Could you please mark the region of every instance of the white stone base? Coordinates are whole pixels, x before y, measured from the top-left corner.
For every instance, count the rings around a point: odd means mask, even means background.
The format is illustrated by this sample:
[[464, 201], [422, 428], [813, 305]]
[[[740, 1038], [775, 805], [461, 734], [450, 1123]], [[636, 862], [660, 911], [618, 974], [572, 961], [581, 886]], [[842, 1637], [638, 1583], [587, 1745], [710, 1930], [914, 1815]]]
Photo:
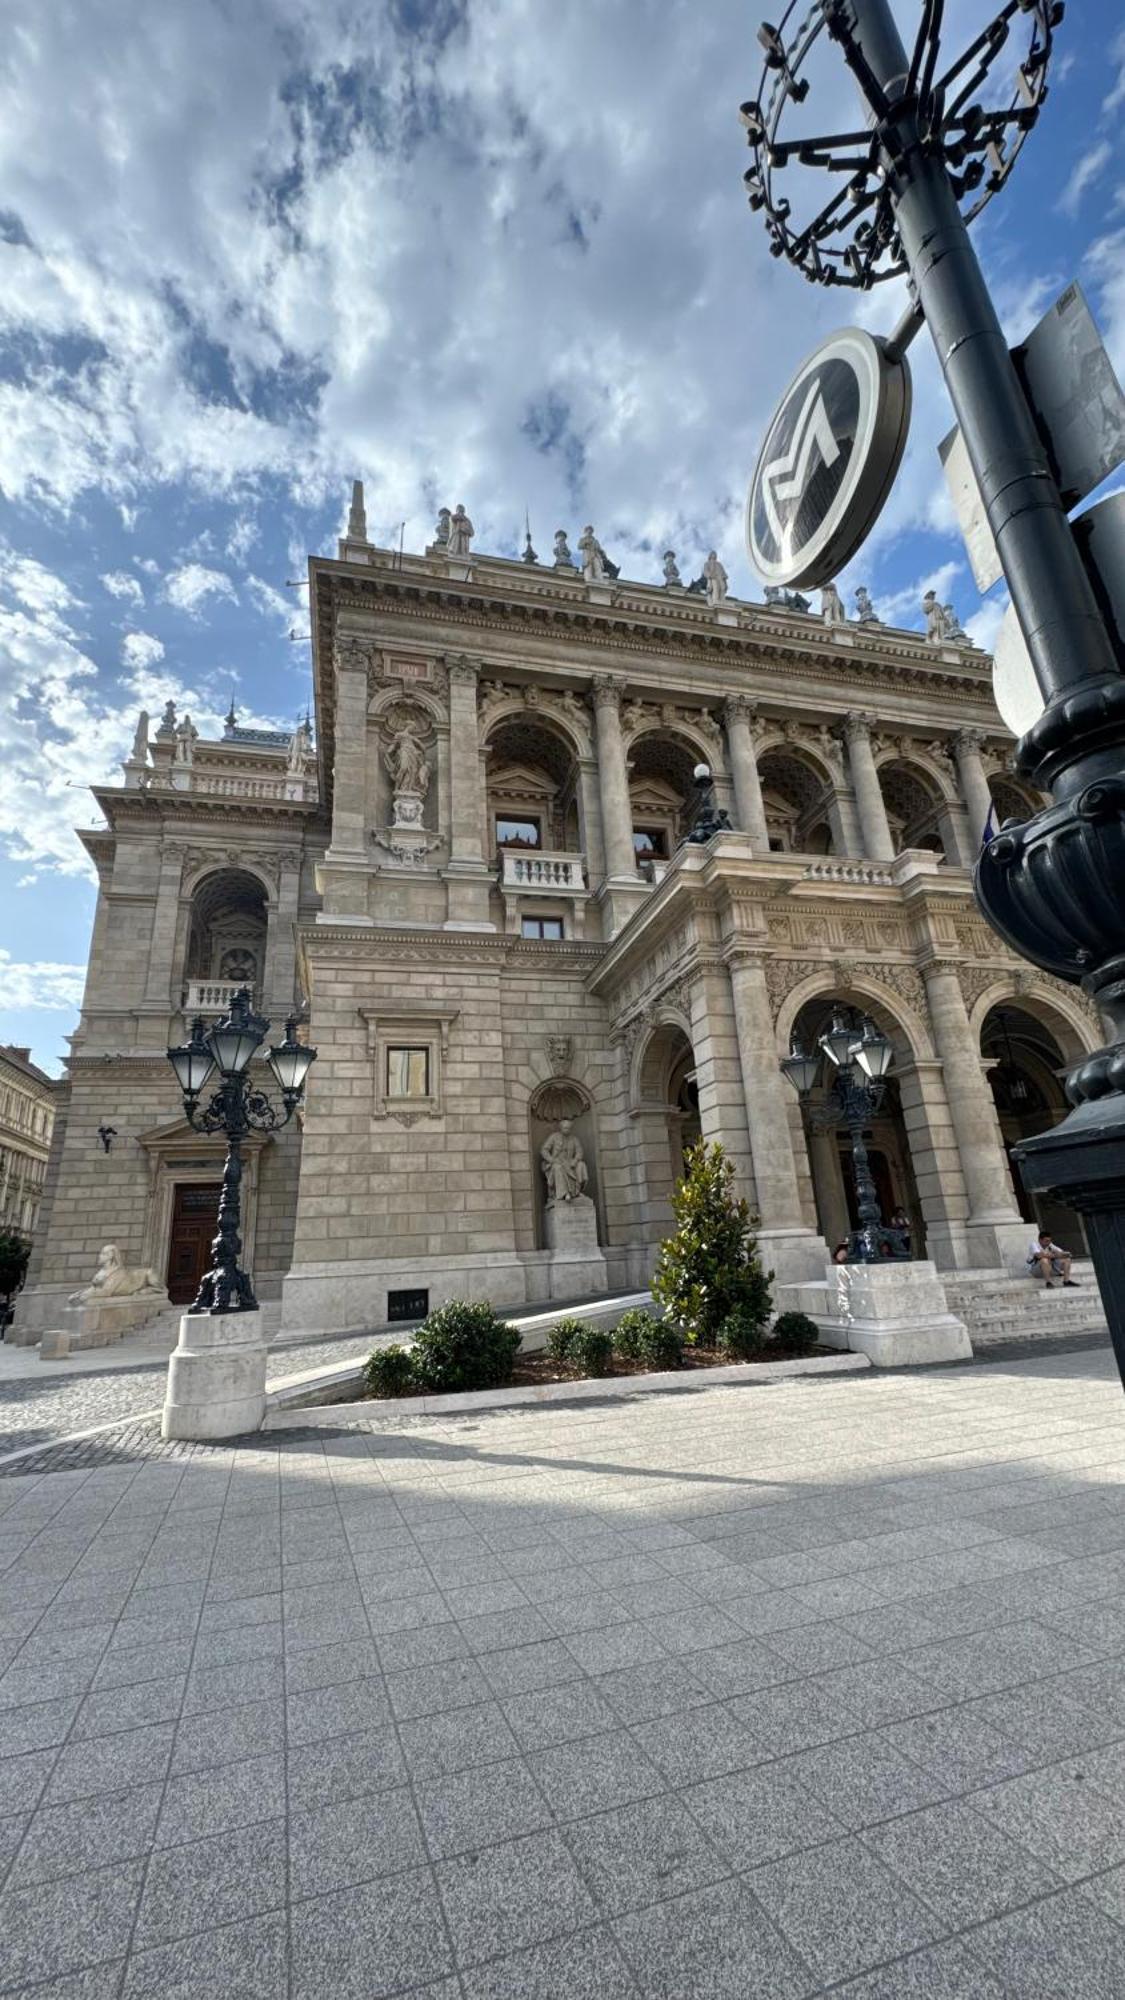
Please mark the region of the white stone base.
[[949, 1312], [943, 1286], [932, 1262], [829, 1265], [824, 1281], [779, 1287], [778, 1308], [805, 1312], [816, 1322], [821, 1340], [827, 1345], [868, 1355], [873, 1365], [886, 1367], [921, 1365], [972, 1358], [972, 1346], [964, 1322]]
[[830, 1254], [824, 1239], [807, 1228], [762, 1229], [757, 1232], [759, 1255], [764, 1270], [772, 1270], [779, 1286], [805, 1281], [812, 1282], [821, 1279]]
[[179, 1342], [170, 1359], [161, 1435], [167, 1439], [220, 1439], [259, 1430], [265, 1411], [266, 1350], [260, 1310], [224, 1314], [188, 1313], [181, 1316]]
[[170, 1302], [165, 1292], [151, 1291], [131, 1296], [108, 1299], [99, 1303], [67, 1308], [58, 1322], [69, 1333], [69, 1352], [110, 1345], [157, 1317], [169, 1307]]
[[524, 1304], [528, 1294], [523, 1260], [513, 1252], [465, 1256], [364, 1260], [335, 1264], [318, 1263], [295, 1266], [283, 1280], [281, 1332], [361, 1331], [383, 1329], [388, 1323], [388, 1291], [428, 1289], [430, 1309], [451, 1300], [489, 1301], [498, 1306]]

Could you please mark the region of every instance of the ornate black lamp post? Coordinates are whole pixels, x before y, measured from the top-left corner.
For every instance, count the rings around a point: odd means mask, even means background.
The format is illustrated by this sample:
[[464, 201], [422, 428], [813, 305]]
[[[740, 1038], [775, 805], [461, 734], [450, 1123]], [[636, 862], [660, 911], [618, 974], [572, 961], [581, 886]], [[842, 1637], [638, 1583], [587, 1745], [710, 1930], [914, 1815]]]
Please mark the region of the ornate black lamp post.
[[701, 762], [694, 766], [693, 777], [696, 799], [692, 825], [686, 837], [688, 844], [706, 844], [718, 832], [731, 830], [729, 817], [724, 809], [718, 806], [715, 796], [712, 773], [709, 765]]
[[[183, 1094], [185, 1114], [194, 1131], [225, 1134], [227, 1146], [211, 1270], [205, 1274], [189, 1312], [214, 1314], [257, 1310], [251, 1276], [240, 1268], [240, 1192], [243, 1138], [251, 1130], [270, 1131], [286, 1124], [300, 1102], [308, 1070], [318, 1052], [296, 1040], [296, 1016], [287, 1020], [285, 1040], [268, 1051], [268, 1061], [282, 1094], [280, 1114], [264, 1091], [253, 1086], [246, 1071], [269, 1029], [270, 1021], [251, 1012], [249, 990], [242, 988], [232, 996], [228, 1015], [208, 1029], [202, 1017], [194, 1019], [190, 1041], [167, 1052]], [[199, 1098], [217, 1068], [220, 1080], [205, 1108], [199, 1109]]]
[[[1125, 1382], [1125, 646], [1103, 607], [1112, 592], [1087, 540], [1081, 546], [1068, 521], [1044, 429], [1031, 408], [970, 242], [967, 224], [1004, 183], [1044, 100], [1054, 34], [1063, 17], [1062, 0], [1004, 0], [992, 21], [952, 60], [941, 48], [944, 0], [920, 0], [917, 31], [908, 53], [887, 0], [792, 0], [779, 23], [760, 30], [765, 64], [759, 96], [740, 113], [756, 160], [745, 181], [752, 209], [763, 212], [773, 254], [790, 259], [810, 281], [863, 288], [902, 273], [910, 279], [911, 313], [882, 353], [889, 364], [923, 323], [929, 327], [1045, 708], [1017, 745], [1016, 767], [1054, 803], [1023, 823], [1007, 823], [980, 855], [974, 886], [981, 909], [1014, 950], [1052, 975], [1082, 986], [1112, 1023], [1113, 1043], [1072, 1070], [1065, 1087], [1074, 1110], [1061, 1124], [1015, 1149], [1026, 1189], [1055, 1195], [1084, 1215], [1120, 1371]], [[811, 51], [824, 32], [838, 47], [858, 89], [864, 129], [824, 136], [781, 134], [780, 123], [806, 97]], [[836, 192], [817, 211], [796, 216], [794, 206], [816, 176], [797, 175], [792, 202], [777, 191], [777, 174], [790, 163], [836, 175]], [[1007, 98], [996, 89], [992, 73], [1021, 28], [1024, 40]], [[823, 462], [800, 496], [801, 506], [814, 506]], [[800, 520], [786, 524], [787, 539], [800, 538]], [[813, 581], [811, 558], [800, 577]]]
[[[854, 1168], [859, 1224], [852, 1236], [848, 1262], [871, 1263], [887, 1257], [902, 1261], [909, 1259], [909, 1232], [883, 1225], [864, 1136], [879, 1108], [893, 1061], [892, 1045], [869, 1018], [837, 1006], [828, 1029], [819, 1037], [817, 1051], [808, 1055], [795, 1036], [789, 1056], [781, 1061], [782, 1072], [797, 1092], [811, 1124], [820, 1131], [845, 1126], [850, 1136]], [[807, 1102], [820, 1074], [822, 1053], [832, 1067], [830, 1093], [825, 1105], [813, 1108]]]

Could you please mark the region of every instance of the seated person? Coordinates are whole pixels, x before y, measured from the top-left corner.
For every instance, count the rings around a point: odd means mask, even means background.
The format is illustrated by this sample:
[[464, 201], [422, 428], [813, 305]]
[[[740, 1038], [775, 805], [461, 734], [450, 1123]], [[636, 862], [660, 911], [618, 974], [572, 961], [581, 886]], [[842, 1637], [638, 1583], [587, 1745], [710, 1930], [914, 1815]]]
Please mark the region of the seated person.
[[835, 1247], [832, 1254], [832, 1264], [840, 1265], [847, 1264], [849, 1257], [849, 1245], [847, 1241], [840, 1241]]
[[1028, 1247], [1027, 1264], [1032, 1275], [1040, 1277], [1047, 1288], [1053, 1288], [1054, 1277], [1061, 1277], [1064, 1286], [1076, 1288], [1077, 1284], [1070, 1276], [1073, 1255], [1054, 1243], [1048, 1230], [1040, 1230], [1037, 1237]]

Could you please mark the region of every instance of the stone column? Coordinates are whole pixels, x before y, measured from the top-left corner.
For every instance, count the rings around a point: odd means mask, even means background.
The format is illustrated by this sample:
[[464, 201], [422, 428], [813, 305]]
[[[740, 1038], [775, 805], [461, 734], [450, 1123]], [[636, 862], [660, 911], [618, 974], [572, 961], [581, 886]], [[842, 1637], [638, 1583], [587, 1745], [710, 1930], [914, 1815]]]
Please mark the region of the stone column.
[[995, 1237], [995, 1225], [1012, 1225], [1017, 1235], [1007, 1240], [1007, 1250], [1015, 1255], [1026, 1232], [1015, 1207], [992, 1094], [968, 1015], [956, 967], [952, 962], [935, 959], [923, 967], [930, 1016], [968, 1201], [968, 1229], [986, 1228], [993, 1241], [986, 1236], [981, 1264], [1004, 1259], [1005, 1241]]
[[888, 861], [894, 858], [895, 850], [873, 755], [870, 729], [871, 717], [853, 710], [846, 718], [844, 732], [852, 781], [856, 797], [866, 858], [873, 861]]
[[173, 844], [165, 847], [161, 855], [159, 879], [148, 954], [144, 1006], [165, 1011], [179, 1006], [180, 993], [172, 994], [173, 976], [183, 973], [183, 967], [174, 964], [183, 858], [180, 846]]
[[623, 681], [605, 674], [595, 679], [593, 693], [596, 721], [598, 772], [607, 878], [609, 882], [634, 883], [638, 880], [633, 842], [632, 814], [629, 796], [627, 767], [620, 723], [620, 703]]
[[992, 797], [981, 755], [985, 739], [982, 732], [968, 728], [956, 732], [952, 744], [961, 791], [968, 810], [974, 860], [979, 848], [992, 806]]
[[354, 644], [341, 643], [336, 650], [336, 695], [332, 829], [328, 861], [365, 859], [366, 855], [366, 798], [367, 662], [365, 650]]
[[731, 695], [723, 706], [737, 827], [747, 835], [754, 850], [767, 855], [769, 846], [762, 794], [751, 727], [756, 705], [745, 695]]
[[780, 1284], [821, 1276], [828, 1257], [823, 1241], [808, 1225], [803, 1214], [788, 1099], [789, 1087], [780, 1070], [764, 957], [754, 951], [735, 950], [727, 959], [760, 1231], [763, 1263], [774, 1270]]
[[263, 992], [255, 997], [260, 1011], [274, 1009], [283, 1018], [295, 1003], [296, 958], [295, 933], [298, 913], [301, 855], [299, 850], [284, 852], [280, 858], [279, 888], [276, 901], [270, 912], [263, 979]]
[[467, 862], [479, 867], [483, 864], [480, 789], [477, 696], [479, 661], [462, 656], [448, 661], [450, 736], [450, 859], [455, 862]]

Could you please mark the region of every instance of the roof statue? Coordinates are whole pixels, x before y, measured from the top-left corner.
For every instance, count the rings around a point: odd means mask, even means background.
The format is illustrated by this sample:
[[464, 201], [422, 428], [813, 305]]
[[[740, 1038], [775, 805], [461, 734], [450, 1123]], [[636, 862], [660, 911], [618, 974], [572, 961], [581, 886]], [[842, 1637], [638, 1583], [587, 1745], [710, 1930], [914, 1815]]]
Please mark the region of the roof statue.
[[463, 560], [469, 557], [474, 528], [462, 503], [458, 503], [449, 520], [448, 532], [447, 553], [450, 558]]
[[854, 593], [857, 621], [861, 623], [880, 623], [874, 608], [867, 587], [861, 586]]
[[786, 589], [776, 585], [766, 585], [764, 589], [765, 604], [775, 609], [779, 608], [808, 614], [811, 608], [809, 600], [798, 591]]
[[937, 645], [950, 644], [964, 645], [969, 643], [951, 604], [941, 605], [934, 590], [930, 589], [924, 594], [921, 607], [926, 619], [926, 642]]
[[821, 588], [821, 598], [820, 615], [824, 623], [833, 625], [847, 622], [845, 610], [837, 587], [834, 582], [829, 582]]
[[716, 605], [725, 601], [728, 594], [729, 582], [727, 573], [715, 550], [708, 552], [703, 568], [708, 604]]
[[447, 548], [449, 540], [452, 515], [449, 507], [443, 506], [439, 510], [434, 536], [434, 549], [443, 549]]
[[619, 575], [619, 567], [610, 562], [592, 527], [588, 523], [579, 539], [578, 546], [583, 558], [583, 578], [588, 583], [599, 583], [614, 579]]
[[169, 699], [166, 703], [157, 733], [158, 737], [165, 738], [174, 738], [176, 734], [176, 708], [173, 700]]
[[680, 589], [684, 587], [674, 551], [666, 550], [663, 557], [663, 577], [664, 587]]
[[353, 482], [347, 529], [347, 539], [363, 542], [367, 542], [367, 529], [365, 507], [364, 487], [362, 481], [357, 480]]
[[553, 560], [555, 568], [566, 568], [575, 569], [575, 565], [565, 530], [560, 529], [555, 532], [554, 539], [554, 553]]
[[138, 717], [131, 754], [133, 760], [143, 762], [147, 761], [148, 747], [149, 715], [147, 711], [142, 709]]

